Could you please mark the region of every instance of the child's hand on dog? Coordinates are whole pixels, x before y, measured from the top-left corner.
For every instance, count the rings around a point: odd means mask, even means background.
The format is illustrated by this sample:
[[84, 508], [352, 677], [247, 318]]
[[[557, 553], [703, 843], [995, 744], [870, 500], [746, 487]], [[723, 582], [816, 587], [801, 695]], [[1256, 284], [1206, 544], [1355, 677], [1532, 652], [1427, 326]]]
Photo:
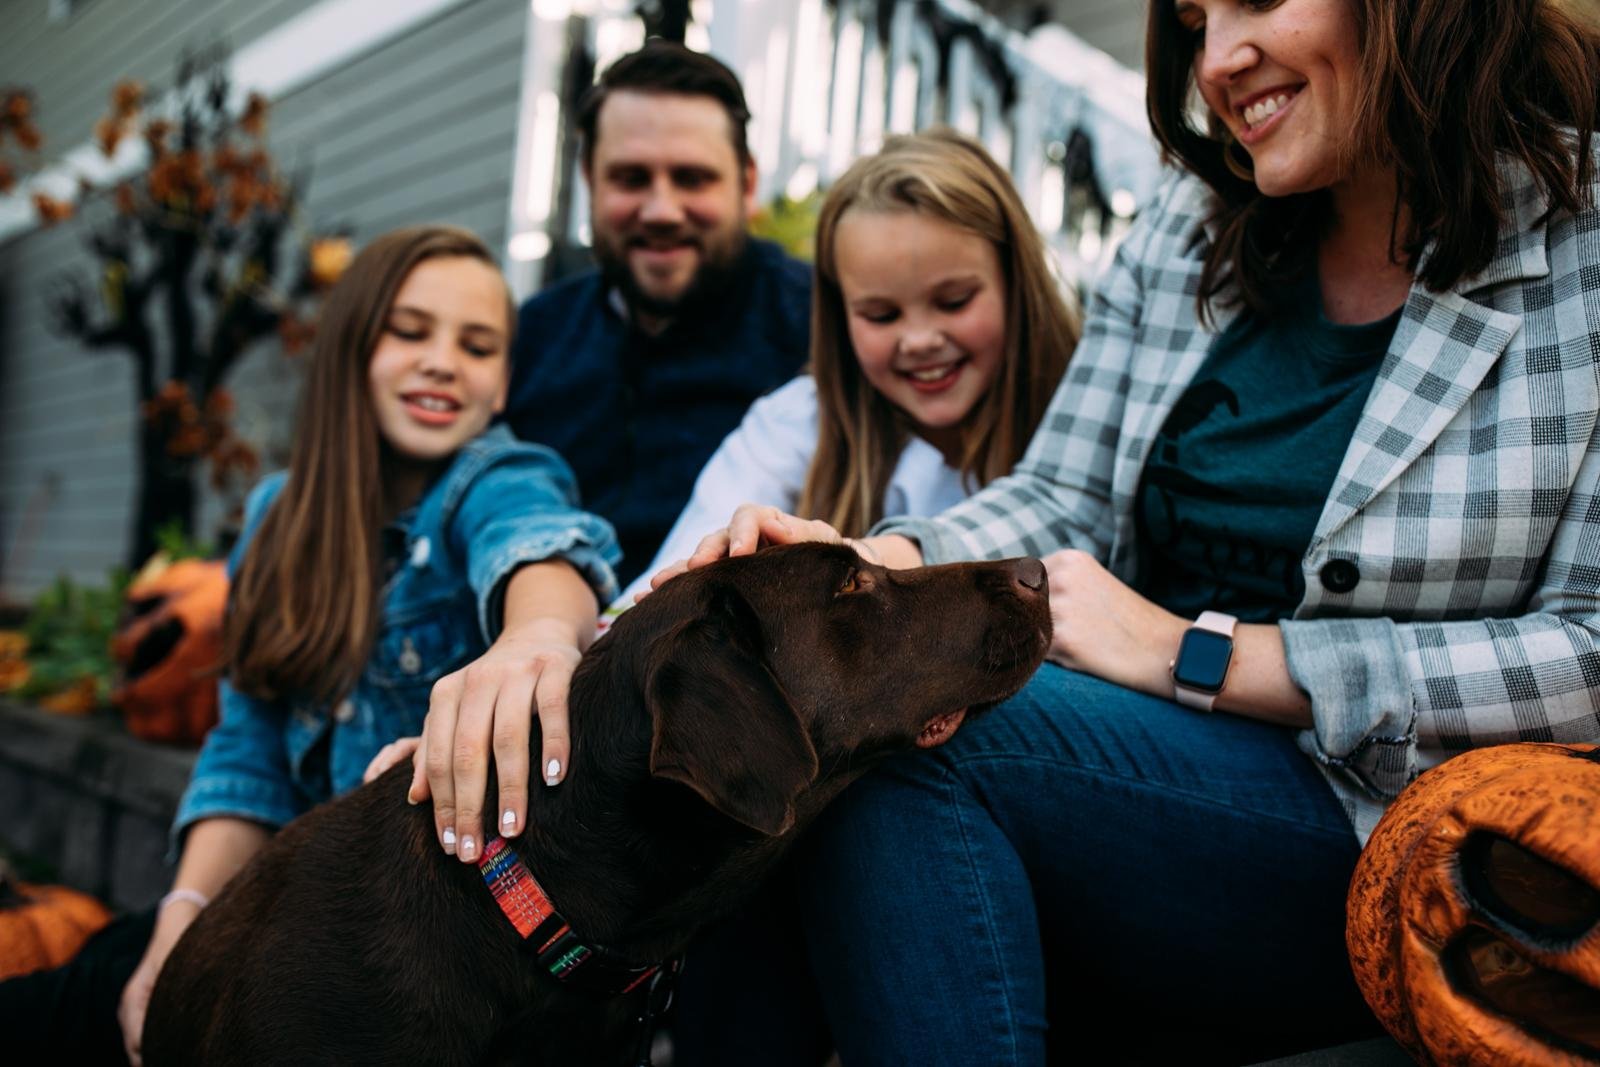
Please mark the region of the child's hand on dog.
[[[859, 549], [859, 543], [848, 540], [825, 521], [800, 518], [769, 505], [743, 504], [736, 510], [727, 527], [711, 532], [700, 541], [693, 554], [664, 568], [650, 579], [650, 590], [658, 589], [665, 582], [685, 572], [725, 558], [751, 554], [763, 546], [803, 542], [850, 543]], [[642, 600], [649, 592], [636, 594], [635, 600]], [[862, 554], [874, 562], [868, 552]]]
[[[711, 532], [702, 539], [692, 555], [663, 569], [650, 579], [650, 590], [658, 589], [665, 582], [685, 572], [725, 558], [748, 555], [765, 546], [809, 542], [848, 544], [867, 562], [896, 568], [915, 567], [924, 564], [917, 544], [904, 536], [890, 535], [868, 538], [848, 538], [824, 520], [800, 518], [769, 505], [744, 504], [737, 509], [726, 527]], [[636, 594], [636, 602], [649, 593]]]
[[[533, 716], [537, 713], [541, 737], [540, 776], [547, 787], [561, 783], [569, 765], [568, 693], [574, 671], [595, 633], [599, 605], [587, 581], [569, 563], [547, 560], [520, 566], [505, 583], [503, 629], [485, 654], [463, 668], [446, 675], [434, 684], [420, 742], [413, 753], [413, 775], [407, 799], [416, 804], [432, 798], [437, 839], [444, 851], [466, 862], [477, 863], [489, 835], [516, 836], [525, 828], [530, 781], [530, 742]], [[491, 757], [499, 786], [487, 834], [482, 822]]]
[[572, 634], [553, 632], [542, 620], [504, 632], [484, 656], [435, 683], [423, 732], [412, 754], [414, 770], [408, 800], [418, 804], [432, 797], [438, 838], [445, 852], [470, 863], [479, 860], [486, 839], [482, 812], [491, 752], [498, 779], [498, 799], [489, 832], [512, 837], [523, 829], [527, 806], [532, 709], [536, 709], [542, 738], [542, 777], [547, 787], [560, 783], [566, 771], [569, 747], [567, 699], [573, 674], [582, 655]]
[[[826, 522], [798, 518], [770, 505], [744, 504], [737, 509], [727, 527], [710, 532], [699, 543], [691, 556], [665, 567], [651, 578], [650, 590], [657, 589], [665, 582], [678, 575], [724, 558], [751, 554], [763, 545], [816, 541], [838, 544], [845, 539]], [[636, 593], [635, 601], [642, 600], [649, 592]]]

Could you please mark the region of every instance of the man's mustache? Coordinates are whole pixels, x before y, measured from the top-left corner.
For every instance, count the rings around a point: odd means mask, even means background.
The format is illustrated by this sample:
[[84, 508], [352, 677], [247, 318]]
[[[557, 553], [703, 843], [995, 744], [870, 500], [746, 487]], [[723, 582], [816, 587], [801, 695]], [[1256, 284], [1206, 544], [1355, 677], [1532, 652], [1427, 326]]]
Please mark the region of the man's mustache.
[[626, 237], [624, 243], [627, 248], [672, 247], [681, 245], [703, 250], [703, 243], [698, 236], [691, 233], [678, 231], [658, 231], [634, 234]]

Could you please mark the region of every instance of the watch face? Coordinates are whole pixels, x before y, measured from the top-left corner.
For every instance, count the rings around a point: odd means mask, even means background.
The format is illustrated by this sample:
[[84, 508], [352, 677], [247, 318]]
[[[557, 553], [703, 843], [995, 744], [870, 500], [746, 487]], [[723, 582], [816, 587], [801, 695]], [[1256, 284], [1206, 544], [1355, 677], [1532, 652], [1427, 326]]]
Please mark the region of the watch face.
[[1182, 686], [1210, 693], [1220, 692], [1225, 679], [1233, 648], [1233, 640], [1225, 635], [1206, 630], [1191, 628], [1184, 634], [1173, 670], [1174, 681]]

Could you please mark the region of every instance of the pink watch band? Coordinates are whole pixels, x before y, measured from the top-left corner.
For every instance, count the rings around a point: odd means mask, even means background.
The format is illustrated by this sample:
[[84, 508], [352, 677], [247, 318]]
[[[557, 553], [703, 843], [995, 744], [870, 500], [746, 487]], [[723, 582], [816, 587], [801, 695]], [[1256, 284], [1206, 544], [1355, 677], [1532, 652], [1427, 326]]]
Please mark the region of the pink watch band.
[[[1208, 712], [1212, 711], [1218, 694], [1208, 693], [1181, 685], [1174, 678], [1174, 697], [1177, 703], [1186, 707]], [[1232, 639], [1238, 621], [1235, 617], [1219, 612], [1207, 610], [1201, 613], [1193, 627], [1224, 635]]]

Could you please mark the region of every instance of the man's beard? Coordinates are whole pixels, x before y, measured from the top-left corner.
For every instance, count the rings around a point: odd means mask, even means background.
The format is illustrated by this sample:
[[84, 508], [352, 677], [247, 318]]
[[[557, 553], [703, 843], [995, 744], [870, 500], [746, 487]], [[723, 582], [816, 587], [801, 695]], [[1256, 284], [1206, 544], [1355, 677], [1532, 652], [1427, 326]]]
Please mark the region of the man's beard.
[[674, 320], [694, 317], [706, 308], [714, 306], [736, 277], [737, 267], [746, 245], [746, 234], [741, 226], [726, 243], [708, 244], [702, 237], [693, 238], [701, 258], [687, 285], [676, 296], [664, 297], [647, 292], [640, 285], [627, 259], [631, 237], [619, 241], [597, 240], [592, 249], [605, 280], [619, 291], [632, 313]]

